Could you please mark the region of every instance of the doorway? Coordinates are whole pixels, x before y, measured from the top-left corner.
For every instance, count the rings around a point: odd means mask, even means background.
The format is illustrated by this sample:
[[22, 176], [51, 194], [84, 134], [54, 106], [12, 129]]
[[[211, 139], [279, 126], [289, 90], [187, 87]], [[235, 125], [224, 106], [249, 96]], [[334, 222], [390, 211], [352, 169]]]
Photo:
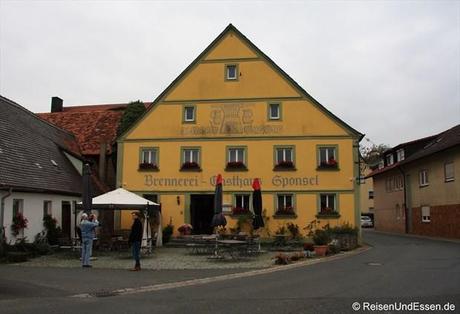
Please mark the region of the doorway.
[[195, 194], [190, 196], [191, 197], [190, 210], [191, 223], [193, 227], [193, 234], [213, 234], [213, 228], [211, 224], [214, 213], [214, 194]]
[[71, 239], [71, 203], [68, 201], [62, 201], [61, 223], [62, 233], [63, 237]]

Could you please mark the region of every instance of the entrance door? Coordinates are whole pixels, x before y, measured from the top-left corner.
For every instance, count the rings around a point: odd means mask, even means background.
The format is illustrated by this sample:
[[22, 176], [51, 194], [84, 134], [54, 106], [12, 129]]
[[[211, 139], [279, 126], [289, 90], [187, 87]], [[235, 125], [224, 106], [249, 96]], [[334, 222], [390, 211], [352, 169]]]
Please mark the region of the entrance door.
[[213, 234], [213, 228], [211, 227], [211, 223], [214, 213], [214, 195], [210, 194], [197, 194], [195, 195], [191, 195], [190, 214], [191, 212], [191, 223], [193, 227], [193, 234]]
[[61, 221], [61, 225], [63, 237], [67, 238], [71, 238], [71, 203], [67, 201], [62, 201]]

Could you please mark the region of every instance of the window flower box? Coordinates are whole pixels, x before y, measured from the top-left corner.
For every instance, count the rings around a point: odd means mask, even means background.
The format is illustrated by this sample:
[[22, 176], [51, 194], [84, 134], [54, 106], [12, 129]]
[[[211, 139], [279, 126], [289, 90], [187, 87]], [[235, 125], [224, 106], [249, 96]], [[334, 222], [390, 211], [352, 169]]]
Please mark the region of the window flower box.
[[291, 206], [286, 207], [278, 208], [275, 213], [275, 216], [296, 216], [296, 214], [293, 207]]
[[240, 207], [236, 207], [232, 208], [232, 215], [246, 215], [250, 214], [250, 213], [249, 209]]
[[340, 217], [340, 216], [339, 212], [331, 208], [322, 208], [320, 212], [316, 215], [319, 218], [336, 218]]
[[336, 160], [332, 158], [327, 161], [321, 161], [320, 165], [319, 166], [320, 169], [336, 169], [338, 168], [338, 164]]
[[238, 161], [234, 161], [236, 162], [228, 162], [226, 166], [226, 170], [246, 170], [247, 168], [244, 162]]
[[139, 169], [142, 170], [158, 170], [158, 166], [156, 164], [152, 163], [140, 163], [139, 165]]
[[184, 162], [181, 167], [181, 170], [199, 170], [200, 168], [199, 164], [196, 162]]
[[296, 168], [295, 167], [293, 162], [291, 161], [279, 161], [275, 166], [274, 170], [292, 169]]

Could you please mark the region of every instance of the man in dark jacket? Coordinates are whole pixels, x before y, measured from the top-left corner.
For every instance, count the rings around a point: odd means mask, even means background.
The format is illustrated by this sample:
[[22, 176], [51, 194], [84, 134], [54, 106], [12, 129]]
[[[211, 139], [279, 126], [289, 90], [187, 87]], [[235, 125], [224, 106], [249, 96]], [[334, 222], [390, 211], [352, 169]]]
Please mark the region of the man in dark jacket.
[[133, 257], [135, 261], [135, 267], [131, 270], [135, 271], [139, 271], [141, 270], [140, 263], [140, 251], [143, 234], [143, 230], [139, 212], [133, 212], [132, 215], [133, 219], [133, 223], [129, 237], [129, 242], [132, 246], [132, 251]]

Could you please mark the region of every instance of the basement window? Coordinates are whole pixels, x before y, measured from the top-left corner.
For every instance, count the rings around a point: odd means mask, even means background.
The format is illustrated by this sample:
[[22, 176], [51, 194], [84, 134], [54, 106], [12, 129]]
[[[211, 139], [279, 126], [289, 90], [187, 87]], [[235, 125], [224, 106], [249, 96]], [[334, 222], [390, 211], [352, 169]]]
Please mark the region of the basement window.
[[431, 222], [430, 211], [430, 207], [428, 206], [422, 206], [421, 210], [422, 218], [422, 222]]

